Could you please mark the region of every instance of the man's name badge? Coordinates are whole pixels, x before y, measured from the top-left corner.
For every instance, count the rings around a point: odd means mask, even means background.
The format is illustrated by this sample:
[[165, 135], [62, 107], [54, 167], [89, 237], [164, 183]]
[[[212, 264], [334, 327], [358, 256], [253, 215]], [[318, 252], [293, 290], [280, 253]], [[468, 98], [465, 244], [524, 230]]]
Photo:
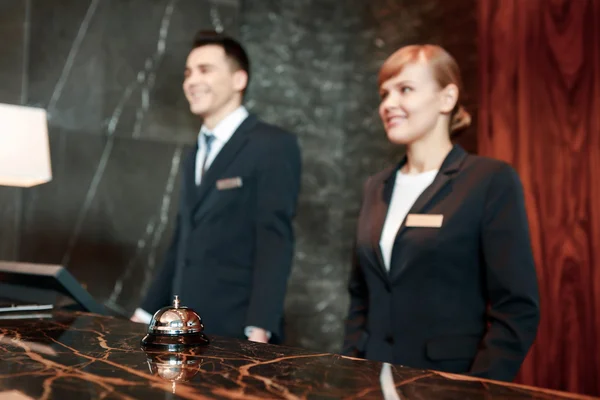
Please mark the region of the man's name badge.
[[216, 182], [216, 186], [218, 190], [225, 190], [237, 188], [242, 187], [242, 181], [241, 177], [235, 177], [231, 178], [221, 179]]

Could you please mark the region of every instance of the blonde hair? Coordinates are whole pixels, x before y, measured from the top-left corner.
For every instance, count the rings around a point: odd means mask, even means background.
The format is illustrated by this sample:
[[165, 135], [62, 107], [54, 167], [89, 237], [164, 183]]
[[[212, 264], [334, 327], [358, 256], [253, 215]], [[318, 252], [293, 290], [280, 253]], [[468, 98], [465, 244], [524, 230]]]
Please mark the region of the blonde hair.
[[462, 81], [460, 75], [460, 70], [456, 61], [448, 52], [441, 47], [436, 45], [424, 44], [426, 45], [410, 45], [401, 48], [391, 55], [384, 63], [380, 70], [378, 78], [378, 86], [380, 87], [387, 80], [399, 74], [406, 65], [423, 61], [430, 65], [435, 79], [440, 87], [443, 88], [450, 84], [455, 84], [458, 88], [458, 99], [455, 106], [451, 112], [450, 119], [449, 131], [452, 137], [470, 126], [471, 122], [471, 116], [461, 104], [461, 95], [463, 91]]

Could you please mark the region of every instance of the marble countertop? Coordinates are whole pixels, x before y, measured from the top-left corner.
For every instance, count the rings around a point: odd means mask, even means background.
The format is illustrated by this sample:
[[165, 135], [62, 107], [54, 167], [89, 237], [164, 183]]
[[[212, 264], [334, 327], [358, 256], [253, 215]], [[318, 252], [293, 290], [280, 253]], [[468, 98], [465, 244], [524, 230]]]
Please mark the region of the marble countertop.
[[0, 398], [83, 399], [92, 398], [121, 399], [170, 399], [174, 398], [261, 399], [268, 398], [309, 399], [448, 399], [589, 399], [589, 397], [475, 379], [349, 358], [327, 353], [318, 353], [301, 349], [213, 337], [210, 345], [183, 353], [143, 352], [139, 343], [145, 332], [145, 326], [125, 320], [82, 313], [55, 312], [26, 319], [0, 319]]

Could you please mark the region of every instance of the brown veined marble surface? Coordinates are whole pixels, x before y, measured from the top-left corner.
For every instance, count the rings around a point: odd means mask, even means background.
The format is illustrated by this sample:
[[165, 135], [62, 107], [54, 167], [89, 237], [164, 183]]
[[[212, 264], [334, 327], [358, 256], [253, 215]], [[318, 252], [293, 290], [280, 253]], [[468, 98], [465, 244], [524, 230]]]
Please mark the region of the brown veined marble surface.
[[0, 398], [34, 399], [173, 399], [177, 398], [190, 399], [214, 398], [219, 399], [355, 399], [472, 399], [586, 399], [590, 397], [463, 377], [344, 357], [335, 354], [311, 352], [307, 350], [213, 337], [209, 346], [189, 350], [183, 353], [144, 352], [139, 343], [145, 332], [145, 326], [115, 318], [61, 311], [25, 319], [0, 319]]

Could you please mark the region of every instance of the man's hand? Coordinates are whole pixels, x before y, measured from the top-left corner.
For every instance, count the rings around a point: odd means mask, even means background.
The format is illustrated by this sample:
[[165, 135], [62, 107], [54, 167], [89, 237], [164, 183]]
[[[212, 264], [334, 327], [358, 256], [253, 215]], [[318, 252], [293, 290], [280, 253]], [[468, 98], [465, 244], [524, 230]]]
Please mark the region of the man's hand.
[[134, 314], [134, 315], [129, 319], [133, 322], [145, 324], [145, 322], [139, 318], [139, 317]]
[[248, 340], [256, 342], [264, 343], [268, 343], [268, 337], [267, 333], [264, 329], [260, 328], [253, 328], [248, 338]]
[[145, 324], [149, 324], [151, 321], [152, 317], [153, 316], [140, 308], [139, 307], [129, 319], [133, 322]]

